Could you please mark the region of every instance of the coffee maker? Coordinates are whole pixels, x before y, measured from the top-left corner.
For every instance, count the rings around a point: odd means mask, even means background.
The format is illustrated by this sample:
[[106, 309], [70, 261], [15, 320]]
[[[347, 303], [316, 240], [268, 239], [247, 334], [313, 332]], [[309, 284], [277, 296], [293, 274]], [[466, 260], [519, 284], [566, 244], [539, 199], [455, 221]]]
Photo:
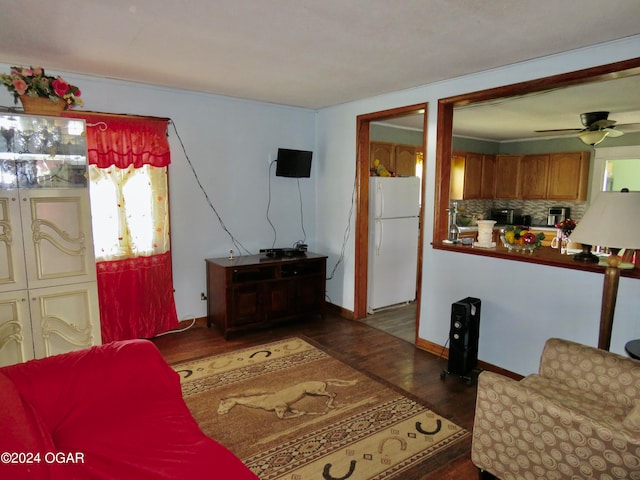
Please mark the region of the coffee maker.
[[547, 226], [551, 227], [555, 227], [557, 223], [564, 221], [566, 219], [570, 218], [570, 207], [550, 207], [548, 210], [547, 222]]

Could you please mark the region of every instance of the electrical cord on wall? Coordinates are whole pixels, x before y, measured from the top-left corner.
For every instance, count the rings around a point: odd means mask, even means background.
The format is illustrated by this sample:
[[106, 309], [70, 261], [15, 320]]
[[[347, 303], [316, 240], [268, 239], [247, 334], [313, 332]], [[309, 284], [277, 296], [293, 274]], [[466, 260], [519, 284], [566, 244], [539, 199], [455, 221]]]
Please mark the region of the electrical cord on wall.
[[266, 218], [274, 233], [274, 237], [272, 245], [274, 249], [277, 237], [277, 232], [275, 227], [271, 221], [269, 217], [269, 212], [271, 201], [271, 173], [272, 165], [277, 162], [274, 160], [269, 164], [268, 175], [268, 199], [266, 211]]
[[340, 264], [343, 261], [346, 247], [346, 244], [350, 234], [351, 228], [351, 220], [353, 212], [355, 200], [357, 181], [357, 175], [354, 174], [354, 179], [352, 192], [351, 199], [351, 203], [348, 215], [347, 224], [344, 234], [343, 238], [343, 242], [340, 255], [337, 261], [330, 274], [326, 280], [332, 280], [337, 268]]
[[198, 185], [204, 196], [209, 206], [217, 218], [219, 223], [224, 231], [227, 233], [233, 244], [241, 254], [243, 250], [249, 255], [253, 254], [249, 250], [245, 248], [239, 240], [235, 238], [226, 226], [218, 212], [214, 206], [201, 182], [191, 161], [186, 151], [186, 149], [178, 132], [175, 123], [170, 118], [169, 123], [172, 125], [183, 152], [188, 164], [189, 165]]
[[297, 184], [299, 196], [300, 213], [301, 225], [303, 235], [303, 239], [295, 243], [294, 247], [295, 246], [306, 243], [306, 232], [304, 226], [303, 203], [302, 199], [302, 195], [300, 185], [300, 180], [301, 179], [297, 178]]
[[[271, 169], [273, 164], [277, 162], [274, 160], [269, 164], [268, 177], [268, 199], [266, 211], [266, 218], [274, 233], [274, 239], [272, 243], [272, 248], [276, 248], [275, 247], [277, 236], [277, 231], [271, 220], [270, 221], [269, 213], [271, 202]], [[299, 197], [300, 212], [301, 226], [303, 235], [303, 239], [296, 241], [293, 245], [294, 248], [296, 248], [300, 245], [304, 245], [306, 242], [306, 233], [304, 225], [304, 221], [303, 206], [302, 196], [299, 178], [296, 178]]]

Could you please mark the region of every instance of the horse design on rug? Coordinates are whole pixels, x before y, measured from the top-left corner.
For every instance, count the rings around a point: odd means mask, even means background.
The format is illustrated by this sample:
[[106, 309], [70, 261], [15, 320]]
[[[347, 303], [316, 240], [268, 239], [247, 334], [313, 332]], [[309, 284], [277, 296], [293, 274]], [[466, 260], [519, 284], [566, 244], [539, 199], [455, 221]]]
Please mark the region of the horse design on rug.
[[[302, 382], [275, 392], [261, 391], [246, 392], [236, 396], [221, 399], [217, 412], [221, 415], [228, 413], [234, 406], [241, 405], [251, 408], [261, 409], [267, 411], [274, 411], [278, 418], [283, 419], [295, 418], [305, 415], [322, 415], [327, 413], [330, 409], [335, 408], [334, 404], [336, 393], [327, 392], [327, 386], [347, 387], [355, 385], [357, 380], [348, 380], [330, 379], [325, 381], [310, 381]], [[291, 407], [307, 395], [326, 397], [325, 412], [308, 412]]]

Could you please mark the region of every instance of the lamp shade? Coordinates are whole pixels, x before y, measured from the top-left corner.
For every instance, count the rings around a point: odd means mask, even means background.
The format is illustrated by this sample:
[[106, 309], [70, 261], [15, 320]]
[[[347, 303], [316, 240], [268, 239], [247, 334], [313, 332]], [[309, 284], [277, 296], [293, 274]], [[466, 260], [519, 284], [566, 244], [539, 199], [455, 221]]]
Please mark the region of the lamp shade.
[[631, 191], [629, 192], [600, 192], [588, 209], [583, 217], [571, 234], [571, 240], [577, 242], [589, 245], [623, 249], [640, 249], [640, 191]]
[[585, 131], [579, 134], [578, 136], [582, 142], [588, 145], [594, 146], [600, 143], [609, 135], [610, 131], [600, 130], [595, 130], [593, 131]]

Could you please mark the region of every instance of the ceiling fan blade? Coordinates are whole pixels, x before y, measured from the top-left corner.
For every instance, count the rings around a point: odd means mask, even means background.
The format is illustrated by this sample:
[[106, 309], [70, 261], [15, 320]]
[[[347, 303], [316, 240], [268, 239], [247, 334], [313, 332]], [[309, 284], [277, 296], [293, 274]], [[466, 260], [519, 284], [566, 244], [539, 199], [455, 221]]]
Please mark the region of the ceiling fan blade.
[[[607, 119], [601, 119], [603, 120], [598, 120], [592, 123], [588, 126], [588, 128], [593, 130], [610, 127], [616, 124], [616, 121]], [[592, 128], [594, 127], [599, 127], [597, 128]]]
[[627, 132], [636, 132], [640, 131], [640, 123], [629, 123], [627, 124], [619, 124], [615, 126], [615, 129], [620, 131]]
[[569, 133], [578, 132], [582, 131], [584, 129], [578, 128], [574, 128], [572, 129], [555, 129], [541, 130], [537, 130], [534, 132], [538, 133], [557, 132], [565, 132]]
[[614, 138], [615, 137], [619, 137], [625, 134], [621, 131], [616, 129], [609, 128], [605, 128], [601, 130], [607, 132], [608, 132], [608, 137]]

